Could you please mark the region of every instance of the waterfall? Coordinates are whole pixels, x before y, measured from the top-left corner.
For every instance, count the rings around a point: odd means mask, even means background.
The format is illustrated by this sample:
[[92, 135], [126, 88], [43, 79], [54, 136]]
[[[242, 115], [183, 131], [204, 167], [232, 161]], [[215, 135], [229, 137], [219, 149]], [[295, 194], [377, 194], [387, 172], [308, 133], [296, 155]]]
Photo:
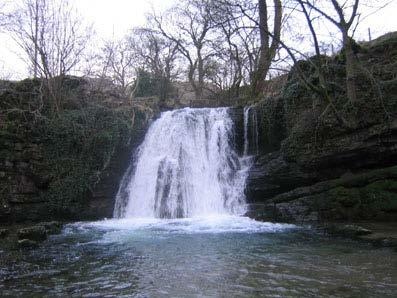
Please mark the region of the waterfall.
[[259, 152], [259, 139], [258, 128], [257, 113], [256, 109], [252, 110], [254, 111], [252, 115], [252, 121], [253, 139], [253, 143], [255, 147], [255, 150], [254, 152], [257, 156]]
[[[244, 129], [244, 147], [243, 151], [245, 156], [259, 154], [259, 138], [258, 125], [257, 114], [256, 109], [252, 106], [245, 106], [243, 115]], [[251, 117], [251, 123], [249, 122]]]
[[247, 156], [248, 154], [249, 145], [248, 128], [249, 114], [251, 107], [252, 106], [244, 107], [243, 119], [244, 123], [244, 147], [243, 152], [244, 156]]
[[235, 151], [232, 144], [233, 122], [229, 115], [227, 108], [206, 109], [198, 109], [186, 108], [178, 110], [164, 112], [150, 127], [141, 146], [139, 147], [135, 164], [130, 166], [122, 181], [116, 200], [114, 216], [118, 218], [142, 217], [175, 218], [205, 216], [213, 214], [231, 214], [240, 215], [246, 212], [244, 190], [250, 164], [250, 159], [245, 157], [239, 157]]

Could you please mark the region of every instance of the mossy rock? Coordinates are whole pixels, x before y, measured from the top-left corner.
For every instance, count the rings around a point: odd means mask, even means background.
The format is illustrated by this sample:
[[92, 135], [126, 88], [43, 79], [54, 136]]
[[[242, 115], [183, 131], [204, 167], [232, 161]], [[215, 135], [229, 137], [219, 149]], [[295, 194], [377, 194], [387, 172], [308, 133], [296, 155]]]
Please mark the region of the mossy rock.
[[53, 221], [49, 222], [43, 222], [39, 224], [41, 226], [45, 228], [47, 234], [49, 235], [56, 234], [60, 234], [62, 230], [62, 223], [56, 221]]
[[330, 190], [329, 194], [333, 197], [335, 202], [337, 202], [344, 207], [349, 208], [359, 205], [361, 203], [360, 194], [359, 190], [355, 188], [346, 188], [342, 186]]
[[45, 228], [45, 227], [38, 225], [26, 228], [20, 229], [17, 234], [19, 240], [22, 240], [27, 239], [33, 241], [43, 241], [47, 239], [47, 232]]
[[355, 237], [372, 234], [372, 231], [368, 229], [364, 228], [360, 226], [354, 225], [334, 224], [329, 224], [331, 225], [327, 226], [325, 230], [331, 235], [335, 235], [347, 237]]
[[397, 32], [390, 32], [375, 39], [369, 42], [366, 42], [362, 44], [362, 46], [373, 52], [378, 52], [382, 53], [389, 48], [395, 48], [393, 47], [397, 45]]
[[373, 210], [379, 210], [387, 212], [397, 212], [397, 180], [381, 180], [370, 184], [365, 187], [361, 189], [361, 195], [363, 204], [367, 205]]
[[0, 228], [0, 239], [7, 237], [9, 234], [9, 230], [7, 229], [2, 228], [1, 230]]
[[39, 246], [37, 242], [37, 241], [32, 240], [28, 239], [20, 239], [22, 240], [18, 240], [17, 244], [18, 248], [25, 249], [33, 249], [38, 247]]

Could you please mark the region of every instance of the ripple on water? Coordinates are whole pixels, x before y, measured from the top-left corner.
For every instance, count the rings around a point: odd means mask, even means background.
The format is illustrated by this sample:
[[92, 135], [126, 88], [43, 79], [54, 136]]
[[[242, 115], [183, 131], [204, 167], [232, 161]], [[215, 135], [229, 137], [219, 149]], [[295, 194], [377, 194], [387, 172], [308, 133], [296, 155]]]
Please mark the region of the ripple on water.
[[170, 220], [142, 219], [130, 220], [111, 220], [67, 225], [62, 234], [50, 237], [38, 250], [28, 251], [3, 252], [0, 270], [0, 291], [3, 296], [98, 296], [133, 296], [137, 297], [158, 296], [172, 297], [179, 296], [247, 296], [256, 297], [273, 296], [328, 297], [365, 296], [394, 297], [397, 290], [396, 280], [397, 272], [396, 254], [392, 250], [374, 248], [351, 240], [332, 239], [316, 234], [309, 229], [290, 225], [257, 222], [247, 218], [224, 217], [220, 218], [201, 218]]

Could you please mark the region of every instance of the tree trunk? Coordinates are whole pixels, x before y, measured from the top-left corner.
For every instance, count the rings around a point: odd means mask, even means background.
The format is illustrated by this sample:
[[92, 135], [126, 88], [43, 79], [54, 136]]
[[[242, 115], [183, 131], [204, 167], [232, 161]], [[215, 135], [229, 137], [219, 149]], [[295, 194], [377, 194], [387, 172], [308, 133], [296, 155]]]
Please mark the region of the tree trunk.
[[198, 65], [197, 63], [198, 77], [198, 83], [196, 95], [196, 99], [202, 99], [203, 95], [204, 83], [204, 64], [201, 53], [201, 47], [198, 47], [197, 50], [197, 59]]
[[38, 39], [39, 13], [39, 5], [38, 0], [36, 0], [35, 5], [35, 22], [34, 45], [34, 71], [33, 69], [34, 74], [34, 78], [37, 78], [38, 76]]
[[347, 31], [343, 31], [343, 42], [345, 54], [345, 58], [346, 78], [346, 84], [347, 96], [350, 103], [354, 103], [357, 102], [356, 85], [356, 67], [355, 63], [356, 63], [352, 45], [352, 39], [348, 36]]
[[[266, 0], [259, 0], [259, 19], [260, 43], [260, 49], [258, 65], [254, 77], [253, 87], [254, 89], [254, 95], [259, 95], [264, 89], [265, 81], [271, 65], [271, 63], [275, 56], [278, 48], [281, 34], [282, 16], [282, 7], [281, 0], [274, 0], [274, 15], [273, 34], [270, 34], [269, 30], [268, 21], [268, 9], [267, 5]], [[272, 35], [272, 40], [271, 44], [269, 44], [270, 38]]]
[[195, 65], [190, 65], [189, 67], [188, 78], [189, 82], [192, 87], [195, 94], [195, 97], [197, 100], [199, 92], [195, 81], [194, 76], [195, 69]]

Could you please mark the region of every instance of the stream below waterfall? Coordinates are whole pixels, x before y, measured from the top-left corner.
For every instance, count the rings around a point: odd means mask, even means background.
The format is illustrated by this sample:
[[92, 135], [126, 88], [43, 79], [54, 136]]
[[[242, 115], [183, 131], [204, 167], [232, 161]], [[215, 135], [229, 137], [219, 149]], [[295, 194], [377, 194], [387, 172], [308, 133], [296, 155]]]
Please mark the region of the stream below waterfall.
[[210, 297], [395, 297], [397, 290], [397, 255], [391, 249], [376, 248], [370, 245], [350, 240], [331, 238], [315, 233], [311, 229], [282, 224], [260, 223], [244, 217], [225, 216], [223, 217], [187, 219], [126, 219], [87, 223], [68, 224], [60, 235], [52, 236], [37, 249], [28, 251], [0, 252], [1, 265], [0, 274], [0, 292], [2, 297], [43, 297]]
[[0, 250], [0, 297], [254, 297], [397, 297], [397, 256], [395, 251], [352, 240], [331, 238], [310, 228], [286, 224], [260, 222], [244, 217], [247, 205], [244, 190], [251, 163], [249, 152], [258, 151], [258, 132], [249, 134], [247, 124], [257, 122], [256, 115], [249, 118], [250, 108], [244, 110], [244, 146], [239, 155], [234, 142], [233, 122], [226, 108], [213, 109], [185, 109], [165, 112], [151, 126], [122, 180], [115, 204], [114, 219], [92, 222], [79, 222], [66, 225], [61, 234], [52, 236], [33, 250]]

